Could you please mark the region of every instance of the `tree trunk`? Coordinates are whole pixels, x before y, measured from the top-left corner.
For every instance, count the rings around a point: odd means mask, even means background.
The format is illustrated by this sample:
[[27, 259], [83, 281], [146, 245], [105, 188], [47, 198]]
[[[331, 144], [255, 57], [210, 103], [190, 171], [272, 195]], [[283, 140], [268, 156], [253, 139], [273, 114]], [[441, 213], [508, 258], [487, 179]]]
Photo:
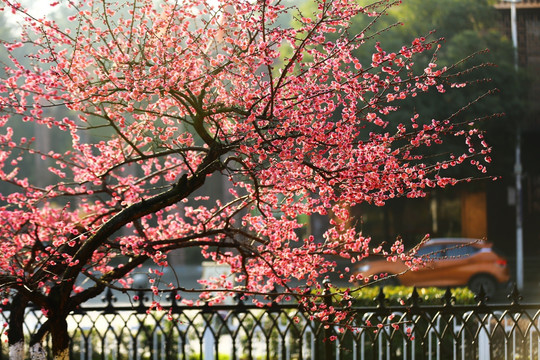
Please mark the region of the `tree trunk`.
[[46, 339], [47, 335], [50, 335], [51, 345], [52, 345], [51, 350], [54, 360], [69, 360], [69, 348], [70, 340], [68, 332], [67, 322], [65, 316], [61, 316], [61, 313], [51, 313], [48, 319], [33, 336], [30, 343], [30, 356], [31, 360], [47, 360], [47, 353], [41, 343]]
[[53, 358], [56, 360], [69, 360], [69, 348], [70, 338], [69, 338], [67, 322], [64, 316], [58, 316], [58, 319], [48, 319], [51, 321], [50, 332], [51, 337]]
[[69, 360], [69, 348], [66, 348], [61, 351], [61, 352], [54, 355], [54, 360]]
[[12, 360], [24, 360], [24, 337], [23, 326], [25, 313], [27, 302], [21, 295], [15, 295], [11, 303], [9, 321], [8, 341], [9, 347], [9, 358]]
[[47, 360], [47, 355], [45, 350], [42, 346], [41, 343], [37, 343], [30, 347], [30, 359], [33, 360]]
[[14, 344], [9, 343], [9, 359], [14, 360], [24, 360], [24, 341], [20, 341]]

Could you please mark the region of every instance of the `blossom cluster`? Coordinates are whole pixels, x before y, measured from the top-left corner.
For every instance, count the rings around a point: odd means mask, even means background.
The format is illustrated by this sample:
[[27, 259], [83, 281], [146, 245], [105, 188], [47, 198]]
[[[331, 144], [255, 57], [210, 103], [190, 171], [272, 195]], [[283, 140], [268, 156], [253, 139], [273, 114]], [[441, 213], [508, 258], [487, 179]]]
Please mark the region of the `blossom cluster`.
[[[420, 68], [413, 62], [419, 54], [435, 54], [440, 42], [420, 37], [396, 51], [385, 50], [380, 42], [368, 47], [367, 33], [351, 34], [348, 30], [357, 16], [378, 17], [375, 6], [363, 7], [351, 0], [320, 0], [309, 16], [275, 1], [221, 0], [149, 1], [68, 0], [51, 2], [69, 13], [67, 24], [36, 16], [10, 0], [1, 0], [5, 9], [24, 14], [25, 26], [19, 41], [3, 44], [11, 63], [6, 65], [0, 83], [0, 181], [11, 186], [0, 193], [1, 289], [31, 292], [42, 307], [51, 289], [62, 287], [75, 303], [98, 293], [97, 288], [108, 286], [131, 287], [130, 272], [149, 258], [159, 267], [167, 266], [167, 252], [188, 247], [199, 248], [205, 257], [230, 266], [230, 275], [201, 282], [202, 298], [216, 303], [235, 293], [262, 295], [281, 289], [277, 300], [296, 298], [321, 319], [344, 320], [345, 315], [311, 300], [311, 295], [322, 295], [322, 280], [337, 271], [354, 286], [366, 282], [353, 271], [355, 263], [381, 249], [372, 246], [370, 238], [353, 228], [349, 208], [364, 202], [380, 205], [395, 197], [423, 197], [429, 188], [450, 186], [461, 180], [445, 174], [448, 169], [468, 161], [484, 173], [490, 150], [481, 133], [467, 123], [456, 124], [452, 119], [424, 119], [418, 114], [404, 114], [398, 124], [392, 118], [402, 100], [413, 98], [420, 93], [462, 86], [447, 81], [448, 68], [437, 66], [436, 57]], [[20, 138], [14, 130], [19, 122], [29, 122], [42, 129], [60, 131], [71, 145], [68, 149], [59, 145], [45, 151], [35, 146], [35, 139]], [[35, 157], [48, 161], [53, 183], [42, 185], [20, 174], [22, 161]], [[441, 144], [448, 137], [464, 137], [462, 152], [431, 160], [422, 156], [424, 149]], [[328, 229], [322, 238], [302, 236], [300, 216], [327, 215]], [[229, 193], [221, 199], [209, 199], [196, 192], [210, 175], [225, 177]], [[404, 260], [412, 267], [419, 266], [398, 241], [385, 255], [392, 261]], [[82, 274], [96, 284], [83, 289], [74, 282]], [[279, 21], [285, 13], [294, 13], [294, 26], [284, 26]], [[21, 48], [29, 52], [30, 66], [16, 55]], [[351, 262], [345, 270], [337, 268], [336, 257]], [[67, 115], [60, 120], [50, 108], [63, 108]], [[370, 61], [362, 64], [359, 54], [371, 53]], [[167, 289], [181, 288], [181, 284], [166, 284]], [[157, 294], [161, 290], [153, 283], [150, 289]], [[119, 265], [112, 258], [128, 259]]]

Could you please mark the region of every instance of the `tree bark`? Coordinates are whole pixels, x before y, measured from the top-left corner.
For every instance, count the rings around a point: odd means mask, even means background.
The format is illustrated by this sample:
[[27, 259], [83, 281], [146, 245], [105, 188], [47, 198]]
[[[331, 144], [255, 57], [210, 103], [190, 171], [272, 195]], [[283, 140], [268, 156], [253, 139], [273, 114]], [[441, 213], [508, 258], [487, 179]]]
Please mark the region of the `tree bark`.
[[47, 360], [46, 350], [42, 347], [41, 343], [36, 343], [30, 347], [30, 359], [33, 360]]
[[52, 356], [56, 360], [69, 360], [69, 350], [70, 340], [67, 323], [66, 316], [63, 312], [50, 311], [49, 316], [47, 320], [32, 337], [30, 341], [30, 356], [31, 360], [47, 360], [47, 353], [42, 344], [48, 335], [50, 336]]
[[9, 359], [14, 360], [24, 360], [24, 341], [20, 341], [14, 344], [9, 343]]
[[9, 358], [13, 360], [24, 360], [24, 336], [23, 327], [27, 302], [22, 295], [18, 294], [13, 297], [10, 309], [8, 339], [9, 351]]
[[69, 360], [69, 350], [70, 338], [69, 338], [67, 322], [65, 316], [57, 316], [59, 317], [48, 320], [52, 320], [50, 326], [50, 333], [51, 337], [53, 358], [56, 360]]

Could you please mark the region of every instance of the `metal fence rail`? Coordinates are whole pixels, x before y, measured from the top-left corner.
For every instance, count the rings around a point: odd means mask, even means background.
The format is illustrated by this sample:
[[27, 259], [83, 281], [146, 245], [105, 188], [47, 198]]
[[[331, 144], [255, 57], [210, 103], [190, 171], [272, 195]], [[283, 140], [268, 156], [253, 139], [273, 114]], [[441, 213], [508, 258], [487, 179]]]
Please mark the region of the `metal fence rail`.
[[[263, 309], [241, 303], [225, 306], [180, 307], [173, 301], [165, 311], [148, 311], [142, 299], [136, 306], [114, 305], [110, 293], [103, 307], [86, 307], [70, 315], [68, 322], [72, 340], [70, 350], [72, 359], [150, 359], [154, 360], [177, 359], [216, 359], [221, 360], [244, 359], [473, 359], [540, 359], [540, 305], [524, 305], [519, 303], [519, 294], [513, 293], [512, 303], [508, 305], [489, 305], [482, 301], [475, 305], [452, 305], [452, 296], [448, 290], [440, 305], [422, 305], [417, 293], [413, 292], [408, 305], [387, 307], [384, 296], [380, 296], [372, 307], [353, 307], [355, 328], [341, 333], [337, 327], [329, 328], [310, 318], [295, 305], [274, 305]], [[25, 331], [29, 336], [44, 319], [40, 310], [29, 310]], [[0, 358], [7, 359], [7, 344], [2, 341]], [[7, 320], [9, 316], [9, 307], [5, 307], [0, 316]]]

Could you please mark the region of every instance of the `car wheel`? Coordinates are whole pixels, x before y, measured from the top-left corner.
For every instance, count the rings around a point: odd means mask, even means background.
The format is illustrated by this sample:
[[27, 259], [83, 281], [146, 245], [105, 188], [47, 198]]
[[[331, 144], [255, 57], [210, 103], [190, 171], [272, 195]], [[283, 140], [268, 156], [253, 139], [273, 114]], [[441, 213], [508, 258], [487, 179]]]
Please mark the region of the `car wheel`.
[[476, 294], [479, 294], [481, 287], [485, 291], [486, 296], [490, 297], [494, 295], [497, 289], [497, 284], [496, 280], [492, 277], [488, 275], [475, 275], [469, 282], [468, 286], [471, 291]]

